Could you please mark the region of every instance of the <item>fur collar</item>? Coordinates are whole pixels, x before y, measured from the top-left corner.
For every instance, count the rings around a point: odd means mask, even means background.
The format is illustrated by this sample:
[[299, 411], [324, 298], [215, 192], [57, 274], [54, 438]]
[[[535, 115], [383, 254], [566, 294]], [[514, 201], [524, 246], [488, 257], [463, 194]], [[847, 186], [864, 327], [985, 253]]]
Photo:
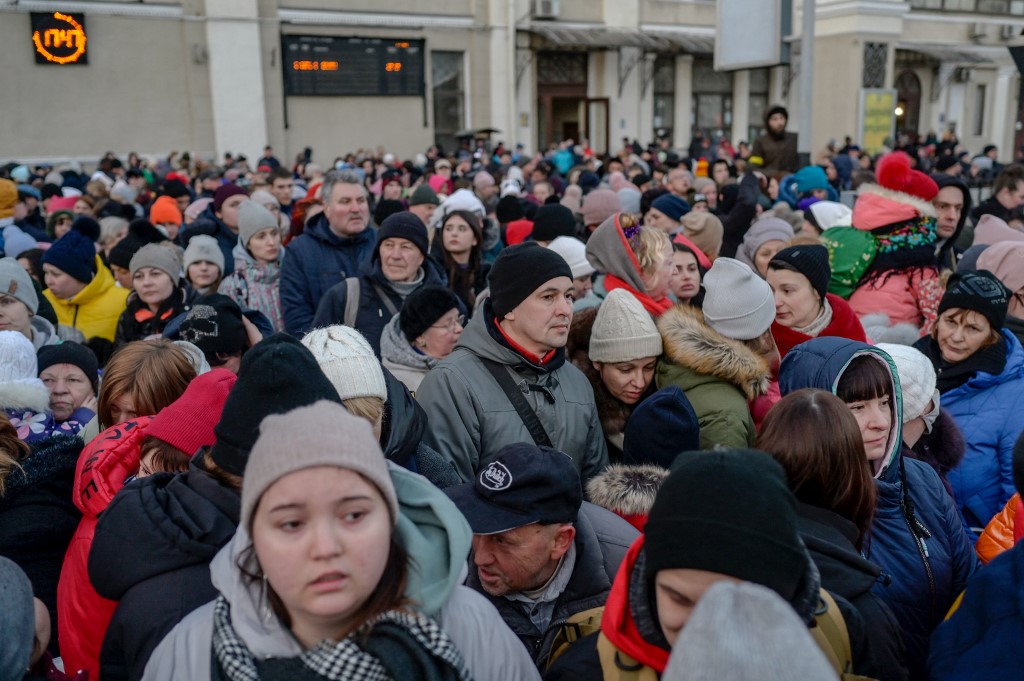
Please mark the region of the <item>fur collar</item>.
[[676, 305], [659, 318], [657, 324], [663, 339], [665, 356], [673, 362], [703, 375], [710, 375], [736, 385], [750, 401], [767, 393], [771, 376], [767, 361], [756, 354], [741, 342], [724, 337], [706, 324], [699, 309], [688, 306]]
[[644, 515], [649, 513], [661, 485], [670, 472], [659, 466], [649, 464], [635, 465], [613, 464], [586, 483], [586, 496], [590, 502], [616, 513], [629, 516]]
[[49, 411], [49, 393], [47, 389], [40, 381], [36, 383], [0, 383], [0, 407], [11, 410], [23, 410], [41, 413]]
[[900, 204], [909, 206], [916, 210], [918, 214], [924, 217], [936, 217], [936, 213], [932, 203], [906, 193], [889, 189], [880, 185], [871, 183], [862, 185], [859, 189], [859, 194], [871, 194]]

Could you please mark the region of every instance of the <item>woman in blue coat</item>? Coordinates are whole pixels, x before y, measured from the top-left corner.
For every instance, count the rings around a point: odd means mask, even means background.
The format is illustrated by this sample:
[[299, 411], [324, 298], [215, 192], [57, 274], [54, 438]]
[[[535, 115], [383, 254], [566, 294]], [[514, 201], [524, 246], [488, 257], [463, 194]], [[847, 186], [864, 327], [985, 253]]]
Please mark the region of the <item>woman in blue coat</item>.
[[914, 345], [931, 359], [936, 371], [942, 406], [950, 413], [963, 433], [967, 447], [963, 461], [947, 475], [958, 506], [971, 528], [984, 528], [1015, 492], [1012, 473], [1013, 446], [1024, 428], [1024, 419], [1020, 419], [1020, 407], [1024, 392], [1024, 349], [1013, 333], [1004, 328], [1010, 293], [994, 275], [984, 269], [953, 274], [938, 309], [939, 315], [931, 336], [923, 338]]
[[895, 364], [884, 351], [864, 343], [835, 337], [820, 337], [801, 344], [789, 352], [780, 367], [780, 388], [783, 395], [802, 388], [826, 389], [840, 397], [853, 412], [865, 441], [865, 453], [872, 465], [877, 493], [877, 504], [872, 529], [863, 546], [863, 555], [884, 571], [873, 591], [890, 607], [903, 629], [910, 679], [924, 679], [929, 637], [979, 565], [954, 505], [937, 474], [929, 465], [902, 455], [902, 398]]

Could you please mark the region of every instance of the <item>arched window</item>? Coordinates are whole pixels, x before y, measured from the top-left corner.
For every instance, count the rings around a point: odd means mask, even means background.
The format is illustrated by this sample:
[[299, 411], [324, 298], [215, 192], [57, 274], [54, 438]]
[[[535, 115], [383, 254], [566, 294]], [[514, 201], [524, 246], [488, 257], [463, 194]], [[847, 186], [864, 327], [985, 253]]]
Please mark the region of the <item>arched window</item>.
[[905, 70], [896, 79], [895, 86], [898, 92], [898, 105], [903, 111], [902, 115], [897, 115], [897, 128], [899, 132], [920, 132], [921, 91], [922, 91], [920, 80], [913, 70]]

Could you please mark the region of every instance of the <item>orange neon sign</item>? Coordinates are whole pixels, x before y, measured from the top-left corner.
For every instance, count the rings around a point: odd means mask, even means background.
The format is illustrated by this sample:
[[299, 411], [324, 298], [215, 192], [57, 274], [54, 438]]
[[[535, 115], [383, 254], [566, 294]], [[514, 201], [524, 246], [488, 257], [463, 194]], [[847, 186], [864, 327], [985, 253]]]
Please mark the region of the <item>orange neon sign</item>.
[[36, 52], [50, 62], [58, 64], [68, 64], [77, 62], [86, 52], [87, 38], [84, 27], [70, 15], [54, 12], [52, 18], [55, 23], [41, 31], [37, 29], [33, 33], [32, 38]]

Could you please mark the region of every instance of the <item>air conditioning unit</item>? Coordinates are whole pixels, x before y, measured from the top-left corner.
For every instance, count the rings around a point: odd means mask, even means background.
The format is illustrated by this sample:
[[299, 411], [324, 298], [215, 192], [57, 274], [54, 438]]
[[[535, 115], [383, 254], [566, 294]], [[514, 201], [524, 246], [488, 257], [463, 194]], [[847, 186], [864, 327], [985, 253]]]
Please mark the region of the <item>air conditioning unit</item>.
[[970, 80], [972, 73], [971, 69], [966, 67], [956, 67], [953, 73], [953, 81], [959, 83], [965, 83]]
[[538, 19], [557, 19], [560, 14], [560, 0], [534, 0], [533, 5], [533, 18]]
[[978, 22], [971, 24], [969, 31], [969, 39], [973, 42], [977, 43], [982, 41], [988, 37], [988, 24]]
[[1004, 25], [1000, 27], [1000, 39], [1006, 41], [1010, 40], [1020, 35], [1020, 31], [1018, 27], [1013, 25]]

